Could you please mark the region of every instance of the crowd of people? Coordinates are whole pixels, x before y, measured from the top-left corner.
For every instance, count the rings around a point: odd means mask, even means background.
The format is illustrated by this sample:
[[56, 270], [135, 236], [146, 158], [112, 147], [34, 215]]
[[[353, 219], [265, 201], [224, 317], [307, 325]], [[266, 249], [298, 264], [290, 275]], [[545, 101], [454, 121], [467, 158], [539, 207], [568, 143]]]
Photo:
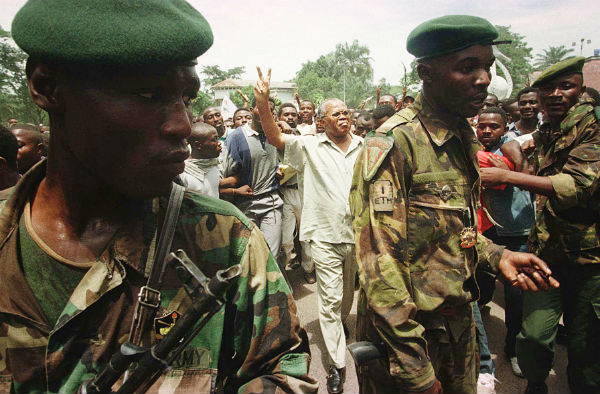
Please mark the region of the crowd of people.
[[[320, 333], [326, 348], [328, 393], [344, 392], [349, 313], [358, 290], [356, 341], [368, 341], [377, 357], [354, 357], [362, 393], [494, 393], [494, 367], [480, 310], [491, 301], [497, 280], [503, 281], [506, 331], [504, 352], [514, 374], [527, 380], [526, 394], [546, 393], [557, 334], [564, 335], [569, 357], [568, 380], [573, 393], [599, 393], [600, 365], [594, 353], [600, 348], [600, 188], [600, 98], [597, 91], [585, 87], [582, 74], [584, 58], [572, 58], [552, 66], [510, 100], [487, 93], [498, 32], [486, 19], [463, 15], [445, 16], [421, 23], [408, 35], [407, 48], [416, 58], [423, 89], [412, 98], [405, 90], [400, 98], [378, 89], [374, 110], [351, 109], [339, 98], [327, 98], [317, 105], [305, 97], [277, 106], [270, 94], [270, 71], [259, 69], [253, 98], [226, 120], [217, 105], [192, 115], [189, 104], [199, 87], [194, 61], [212, 45], [212, 30], [199, 12], [179, 2], [148, 2], [139, 22], [157, 27], [150, 33], [114, 27], [133, 23], [111, 7], [95, 7], [87, 16], [72, 12], [76, 2], [27, 2], [13, 22], [13, 38], [28, 54], [27, 74], [32, 100], [49, 114], [50, 126], [38, 126], [10, 119], [0, 128], [0, 287], [0, 388], [17, 392], [76, 392], [100, 372], [125, 341], [142, 350], [160, 342], [191, 308], [195, 293], [178, 281], [174, 268], [155, 257], [164, 244], [170, 250], [183, 249], [198, 268], [211, 278], [220, 269], [241, 265], [241, 274], [225, 299], [225, 307], [215, 314], [152, 385], [149, 392], [317, 392], [318, 382], [309, 374], [310, 358], [307, 335], [298, 317], [288, 272], [300, 269], [307, 284], [316, 284]], [[40, 37], [28, 28], [43, 13], [45, 29], [76, 29], [69, 35]], [[97, 32], [126, 39], [131, 44], [122, 49], [117, 40], [94, 42]]]

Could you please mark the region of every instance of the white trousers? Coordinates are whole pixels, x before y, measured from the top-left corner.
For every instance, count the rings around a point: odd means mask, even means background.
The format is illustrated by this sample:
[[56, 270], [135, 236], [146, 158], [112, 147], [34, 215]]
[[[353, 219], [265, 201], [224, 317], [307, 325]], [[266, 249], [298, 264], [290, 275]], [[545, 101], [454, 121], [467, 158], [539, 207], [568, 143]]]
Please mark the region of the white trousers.
[[316, 271], [319, 319], [320, 326], [330, 361], [337, 368], [345, 367], [346, 342], [342, 323], [348, 316], [352, 306], [354, 294], [354, 285], [356, 269], [355, 252], [354, 244], [344, 243], [335, 244], [319, 241], [310, 241], [312, 256]]

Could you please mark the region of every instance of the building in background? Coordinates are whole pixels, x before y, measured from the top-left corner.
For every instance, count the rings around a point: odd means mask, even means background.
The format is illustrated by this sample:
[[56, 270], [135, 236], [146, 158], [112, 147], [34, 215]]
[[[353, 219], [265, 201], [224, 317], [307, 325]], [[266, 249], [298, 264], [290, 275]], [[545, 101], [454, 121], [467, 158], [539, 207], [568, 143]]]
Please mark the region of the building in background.
[[[600, 53], [599, 55], [588, 57], [583, 67], [584, 85], [595, 89], [600, 91]], [[596, 55], [596, 50], [594, 52]]]
[[[256, 84], [256, 80], [226, 79], [212, 86], [212, 90], [214, 95], [214, 100], [217, 106], [220, 106], [224, 98], [230, 98], [234, 95], [237, 95], [236, 90], [248, 86], [253, 86]], [[295, 103], [294, 93], [297, 88], [296, 83], [286, 82], [271, 82], [271, 94], [274, 98], [280, 100], [282, 104], [288, 102], [296, 104]]]

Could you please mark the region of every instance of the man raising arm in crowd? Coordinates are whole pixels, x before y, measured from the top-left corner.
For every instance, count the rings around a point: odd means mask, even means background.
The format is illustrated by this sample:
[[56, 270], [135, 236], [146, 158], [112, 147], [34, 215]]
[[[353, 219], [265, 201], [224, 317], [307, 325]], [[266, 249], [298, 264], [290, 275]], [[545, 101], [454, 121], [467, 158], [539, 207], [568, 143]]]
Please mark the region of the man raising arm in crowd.
[[330, 393], [342, 393], [345, 376], [345, 359], [346, 347], [344, 323], [351, 309], [354, 292], [355, 265], [354, 244], [348, 200], [353, 168], [363, 139], [350, 133], [350, 112], [340, 99], [326, 99], [318, 108], [317, 115], [326, 132], [316, 135], [295, 136], [282, 134], [271, 115], [269, 106], [270, 74], [265, 78], [258, 67], [259, 78], [255, 90], [256, 103], [265, 134], [269, 142], [284, 153], [284, 162], [303, 175], [303, 204], [300, 233], [300, 241], [310, 241], [310, 249], [316, 270], [319, 314], [319, 322], [330, 362], [327, 388]]

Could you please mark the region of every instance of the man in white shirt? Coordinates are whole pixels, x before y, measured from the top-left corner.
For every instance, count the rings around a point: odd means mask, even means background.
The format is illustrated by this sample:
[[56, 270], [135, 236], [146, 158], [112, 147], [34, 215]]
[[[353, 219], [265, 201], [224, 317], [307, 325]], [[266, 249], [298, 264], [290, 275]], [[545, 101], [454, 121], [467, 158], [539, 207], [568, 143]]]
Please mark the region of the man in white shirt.
[[182, 182], [187, 188], [212, 197], [219, 198], [219, 182], [221, 178], [219, 168], [219, 156], [222, 149], [216, 128], [207, 123], [198, 122], [193, 124], [191, 133], [188, 138], [188, 142], [191, 147], [191, 154], [190, 159], [186, 160], [184, 173], [179, 176]]
[[351, 309], [354, 292], [354, 279], [356, 268], [353, 231], [349, 203], [349, 195], [355, 161], [362, 147], [363, 139], [350, 133], [351, 121], [350, 112], [340, 99], [326, 99], [319, 107], [317, 113], [326, 132], [316, 135], [283, 135], [272, 118], [268, 103], [270, 76], [264, 78], [259, 68], [259, 80], [255, 88], [255, 97], [264, 132], [269, 143], [284, 153], [284, 164], [288, 164], [303, 175], [303, 205], [300, 232], [300, 241], [310, 240], [312, 258], [316, 269], [320, 326], [330, 361], [327, 389], [329, 393], [342, 393], [345, 376], [345, 359], [346, 343], [343, 324]]

